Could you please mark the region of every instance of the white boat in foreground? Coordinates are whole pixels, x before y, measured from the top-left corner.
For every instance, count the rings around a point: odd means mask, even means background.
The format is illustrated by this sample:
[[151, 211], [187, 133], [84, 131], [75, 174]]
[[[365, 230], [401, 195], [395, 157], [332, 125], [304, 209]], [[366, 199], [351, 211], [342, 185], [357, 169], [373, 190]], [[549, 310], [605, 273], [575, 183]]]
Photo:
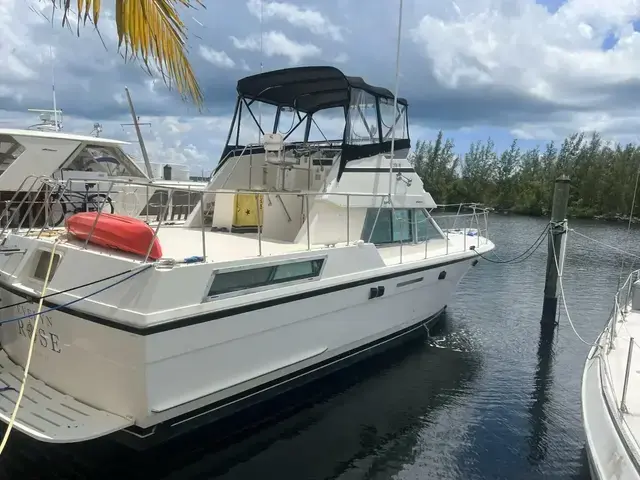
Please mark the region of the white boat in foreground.
[[[98, 234], [84, 241], [61, 229], [42, 227], [6, 229], [0, 257], [0, 340], [5, 353], [0, 359], [0, 380], [9, 388], [0, 394], [0, 418], [6, 422], [14, 407], [23, 367], [26, 363], [34, 317], [54, 246], [56, 250], [23, 403], [14, 428], [43, 442], [78, 442], [118, 432], [118, 438], [143, 443], [168, 438], [234, 413], [424, 332], [446, 307], [462, 278], [495, 245], [486, 238], [487, 211], [473, 207], [470, 216], [458, 215], [452, 228], [442, 229], [430, 213], [437, 206], [407, 159], [409, 148], [407, 102], [356, 77], [348, 77], [333, 67], [302, 67], [263, 73], [239, 80], [235, 112], [222, 158], [200, 201], [183, 225], [156, 224], [152, 238], [163, 257], [154, 262], [150, 243], [145, 254], [133, 254], [99, 245]], [[254, 110], [259, 103], [276, 108], [275, 122], [260, 144], [242, 144], [241, 118], [257, 120]], [[342, 139], [311, 142], [309, 133], [317, 116], [333, 107], [344, 114]], [[301, 141], [289, 142], [278, 131], [282, 111], [293, 112], [298, 123], [286, 135], [301, 127]], [[90, 233], [112, 234], [99, 219], [120, 220], [97, 215]], [[107, 189], [117, 188], [123, 181], [109, 178]], [[125, 235], [115, 243], [134, 242]], [[170, 189], [168, 203], [180, 187]], [[54, 187], [44, 181], [45, 191]]]
[[590, 351], [585, 364], [582, 381], [582, 414], [591, 474], [593, 480], [624, 479], [640, 479], [640, 361], [640, 353], [637, 342], [640, 338], [640, 271], [633, 271], [616, 294], [612, 315]]

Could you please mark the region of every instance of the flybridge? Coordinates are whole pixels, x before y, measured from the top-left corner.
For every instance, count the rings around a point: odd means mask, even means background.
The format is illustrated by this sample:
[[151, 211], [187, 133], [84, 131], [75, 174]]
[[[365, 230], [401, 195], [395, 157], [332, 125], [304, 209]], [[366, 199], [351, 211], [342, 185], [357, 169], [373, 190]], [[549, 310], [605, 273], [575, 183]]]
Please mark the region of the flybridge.
[[[256, 126], [261, 137], [267, 133], [281, 133], [286, 144], [284, 150], [296, 150], [305, 145], [315, 144], [334, 147], [340, 154], [339, 179], [350, 161], [391, 152], [391, 136], [395, 125], [395, 150], [404, 151], [410, 148], [407, 113], [408, 101], [399, 97], [394, 112], [394, 96], [388, 89], [367, 84], [361, 77], [347, 76], [335, 67], [325, 66], [312, 66], [277, 70], [246, 77], [237, 82], [238, 96], [232, 122], [221, 158], [216, 171], [220, 170], [230, 158], [243, 154], [247, 147], [246, 139], [254, 138], [242, 128], [255, 132]], [[316, 122], [317, 117], [330, 113], [341, 123], [341, 138], [331, 139], [326, 137]], [[314, 141], [310, 138], [313, 127], [321, 131], [322, 140]], [[254, 122], [248, 128], [241, 123], [247, 115]], [[264, 121], [264, 107], [271, 107], [271, 116]], [[292, 112], [292, 118], [282, 119], [284, 112]], [[264, 153], [264, 150], [252, 148], [252, 153]], [[290, 141], [297, 136], [300, 141]]]

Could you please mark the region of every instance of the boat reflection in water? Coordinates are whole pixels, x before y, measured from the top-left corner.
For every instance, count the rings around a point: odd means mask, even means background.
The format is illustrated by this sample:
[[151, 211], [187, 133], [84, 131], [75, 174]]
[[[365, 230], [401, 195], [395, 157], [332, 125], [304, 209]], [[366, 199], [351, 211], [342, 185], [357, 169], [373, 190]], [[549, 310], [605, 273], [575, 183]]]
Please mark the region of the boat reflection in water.
[[[214, 478], [253, 479], [258, 478], [327, 479], [344, 475], [367, 476], [374, 470], [384, 478], [388, 478], [413, 461], [419, 447], [431, 434], [438, 443], [442, 434], [432, 422], [439, 410], [471, 392], [470, 385], [478, 373], [482, 361], [463, 338], [455, 340], [456, 345], [451, 346], [446, 313], [430, 339], [423, 336], [360, 364], [355, 365], [310, 385], [220, 423], [206, 426], [177, 440], [143, 452], [136, 452], [104, 439], [73, 445], [42, 444], [16, 433], [9, 443], [0, 467], [0, 478], [127, 478], [137, 476], [158, 479]], [[447, 462], [446, 458], [439, 455], [435, 462]]]

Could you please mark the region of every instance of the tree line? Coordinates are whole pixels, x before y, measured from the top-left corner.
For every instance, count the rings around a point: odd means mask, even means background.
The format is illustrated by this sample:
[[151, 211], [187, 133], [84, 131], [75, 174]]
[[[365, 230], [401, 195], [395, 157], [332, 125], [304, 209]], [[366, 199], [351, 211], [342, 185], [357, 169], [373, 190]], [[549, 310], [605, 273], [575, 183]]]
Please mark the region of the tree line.
[[[467, 153], [460, 155], [454, 152], [455, 147], [453, 139], [444, 138], [442, 130], [434, 141], [418, 141], [410, 156], [410, 160], [424, 184], [425, 188], [438, 204], [468, 202], [478, 202], [502, 211], [538, 216], [550, 214], [555, 179], [562, 174], [568, 175], [571, 181], [569, 213], [572, 217], [584, 218], [627, 219], [632, 204], [636, 177], [640, 163], [640, 147], [632, 144], [622, 145], [604, 141], [598, 133], [588, 136], [583, 133], [575, 133], [568, 137], [560, 144], [549, 142], [542, 148], [538, 147], [523, 151], [515, 139], [508, 149], [498, 154], [491, 139], [474, 142]], [[636, 202], [634, 217], [640, 209]]]

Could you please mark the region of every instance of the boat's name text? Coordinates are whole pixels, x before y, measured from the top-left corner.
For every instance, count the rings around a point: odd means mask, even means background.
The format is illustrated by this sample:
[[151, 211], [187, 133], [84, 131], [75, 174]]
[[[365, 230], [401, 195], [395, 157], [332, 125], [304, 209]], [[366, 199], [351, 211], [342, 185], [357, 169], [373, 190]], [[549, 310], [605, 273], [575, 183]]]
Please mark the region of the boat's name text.
[[[56, 353], [61, 353], [59, 336], [52, 331], [53, 325], [51, 317], [45, 314], [41, 316], [38, 325], [38, 330], [36, 334], [36, 341], [40, 346], [48, 349]], [[33, 332], [36, 310], [32, 308], [22, 305], [17, 305], [16, 308], [20, 315], [24, 316], [29, 315], [33, 316], [16, 322], [19, 334], [30, 340], [31, 336]]]

